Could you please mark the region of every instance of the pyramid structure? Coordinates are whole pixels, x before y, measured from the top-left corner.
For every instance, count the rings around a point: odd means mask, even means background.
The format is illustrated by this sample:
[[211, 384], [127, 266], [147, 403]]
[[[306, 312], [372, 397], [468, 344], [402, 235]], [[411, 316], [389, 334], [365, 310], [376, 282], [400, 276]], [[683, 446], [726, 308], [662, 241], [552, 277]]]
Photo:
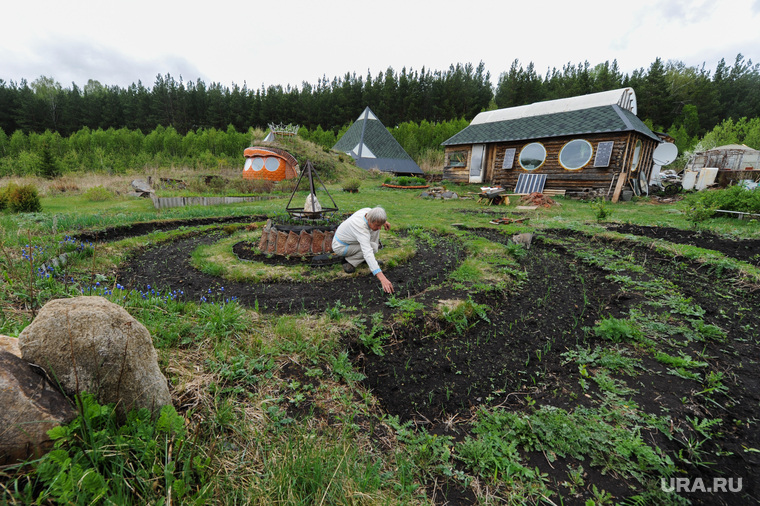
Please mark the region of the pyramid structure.
[[368, 106], [333, 147], [333, 150], [343, 152], [353, 157], [357, 166], [366, 170], [375, 169], [385, 172], [402, 175], [423, 175], [423, 171], [395, 139], [370, 109]]

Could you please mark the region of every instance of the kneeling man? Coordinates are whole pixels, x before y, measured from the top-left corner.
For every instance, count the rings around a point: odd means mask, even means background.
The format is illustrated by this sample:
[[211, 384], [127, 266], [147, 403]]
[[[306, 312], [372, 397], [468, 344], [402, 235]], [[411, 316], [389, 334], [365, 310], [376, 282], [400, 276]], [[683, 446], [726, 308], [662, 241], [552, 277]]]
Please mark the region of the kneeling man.
[[375, 258], [375, 254], [379, 249], [379, 236], [381, 227], [386, 230], [390, 229], [385, 210], [381, 207], [364, 208], [357, 211], [346, 220], [340, 224], [335, 233], [332, 244], [333, 252], [338, 255], [343, 257], [343, 270], [347, 273], [352, 273], [358, 265], [366, 261], [371, 271], [380, 281], [385, 293], [393, 293], [393, 286], [383, 273], [378, 262]]

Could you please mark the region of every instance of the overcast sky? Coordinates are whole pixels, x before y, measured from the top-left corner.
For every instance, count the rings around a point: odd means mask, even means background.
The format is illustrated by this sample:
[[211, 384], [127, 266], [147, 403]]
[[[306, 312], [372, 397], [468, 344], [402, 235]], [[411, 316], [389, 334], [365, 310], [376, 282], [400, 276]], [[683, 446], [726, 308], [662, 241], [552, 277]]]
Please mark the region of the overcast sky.
[[632, 3], [607, 0], [450, 1], [380, 0], [369, 2], [358, 0], [295, 0], [178, 2], [159, 0], [106, 1], [102, 0], [17, 0], [4, 7], [0, 24], [0, 79], [7, 81], [34, 80], [44, 74], [68, 88], [73, 82], [82, 87], [91, 79], [123, 88], [139, 81], [151, 88], [158, 74], [171, 74], [176, 80], [214, 82], [227, 86], [247, 84], [250, 89], [277, 84], [300, 87], [304, 81], [315, 84], [323, 75], [330, 79], [352, 73], [365, 78], [369, 70], [373, 77], [389, 68], [447, 70], [450, 64], [483, 62], [495, 83], [517, 58], [524, 67], [533, 62], [539, 75], [545, 76], [548, 69], [587, 61], [592, 65], [617, 59], [621, 71], [628, 74], [639, 68], [647, 68], [658, 57], [713, 70], [721, 57], [731, 65], [739, 52], [754, 62], [760, 61], [760, 0], [640, 0]]

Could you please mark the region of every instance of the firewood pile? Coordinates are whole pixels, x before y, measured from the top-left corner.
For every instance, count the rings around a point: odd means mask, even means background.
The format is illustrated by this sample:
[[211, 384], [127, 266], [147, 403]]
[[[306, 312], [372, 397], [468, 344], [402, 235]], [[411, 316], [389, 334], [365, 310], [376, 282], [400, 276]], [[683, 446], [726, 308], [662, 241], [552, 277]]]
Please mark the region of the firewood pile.
[[534, 192], [524, 196], [520, 198], [520, 202], [522, 205], [526, 205], [543, 207], [547, 208], [557, 204], [554, 200], [547, 196], [539, 192]]

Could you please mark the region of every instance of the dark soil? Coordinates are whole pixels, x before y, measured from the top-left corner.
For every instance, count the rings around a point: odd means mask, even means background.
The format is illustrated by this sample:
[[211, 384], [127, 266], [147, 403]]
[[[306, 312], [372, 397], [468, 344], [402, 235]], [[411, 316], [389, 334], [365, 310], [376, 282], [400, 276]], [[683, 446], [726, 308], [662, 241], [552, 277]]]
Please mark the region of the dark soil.
[[[716, 395], [710, 403], [699, 393], [703, 384], [668, 373], [666, 366], [642, 354], [643, 371], [625, 379], [637, 392], [632, 399], [642, 411], [655, 415], [667, 413], [677, 427], [688, 428], [688, 418], [723, 419], [720, 435], [709, 440], [711, 465], [699, 466], [677, 458], [685, 444], [658, 431], [644, 431], [645, 441], [666, 451], [690, 479], [699, 477], [711, 484], [713, 477], [742, 478], [741, 493], [684, 493], [693, 504], [759, 504], [757, 482], [760, 459], [760, 411], [758, 351], [760, 292], [743, 286], [727, 273], [664, 255], [628, 241], [608, 241], [571, 231], [557, 230], [541, 232], [520, 263], [528, 278], [515, 293], [490, 292], [473, 294], [474, 302], [489, 307], [488, 319], [460, 333], [451, 325], [432, 316], [432, 311], [404, 317], [393, 313], [376, 279], [363, 267], [355, 275], [327, 283], [234, 284], [199, 272], [188, 265], [191, 252], [200, 244], [216, 242], [222, 232], [200, 234], [140, 251], [116, 273], [120, 284], [142, 290], [147, 285], [166, 290], [182, 290], [187, 298], [196, 300], [224, 286], [224, 297], [236, 297], [243, 304], [277, 312], [321, 311], [338, 305], [353, 306], [368, 315], [377, 311], [384, 313], [388, 338], [383, 357], [370, 353], [353, 338], [348, 344], [356, 365], [368, 376], [365, 381], [386, 412], [425, 426], [430, 432], [463, 440], [469, 433], [472, 416], [479, 406], [497, 406], [526, 411], [528, 395], [539, 405], [550, 405], [569, 410], [598, 401], [596, 385], [581, 390], [578, 367], [569, 367], [561, 354], [579, 345], [610, 345], [587, 330], [603, 317], [627, 318], [630, 310], [646, 303], [646, 297], [608, 278], [608, 272], [581, 259], [573, 252], [584, 247], [611, 249], [636, 259], [645, 270], [631, 277], [671, 280], [682, 294], [704, 309], [703, 322], [716, 325], [728, 333], [728, 342], [686, 343], [680, 352], [710, 357], [710, 370], [724, 372], [729, 395]], [[410, 261], [385, 272], [401, 297], [414, 296], [430, 310], [442, 299], [467, 299], [470, 295], [465, 288], [454, 290], [449, 283], [438, 286], [465, 259], [466, 251], [455, 238], [437, 237], [434, 245], [419, 240], [417, 253]], [[591, 484], [612, 494], [617, 502], [640, 491], [640, 483], [601, 471], [585, 462], [587, 484], [577, 497], [566, 495], [567, 468], [579, 464], [570, 458], [550, 462], [541, 454], [527, 454], [527, 463], [549, 476], [549, 487], [563, 495], [563, 504], [582, 504], [591, 497]], [[758, 265], [759, 241], [731, 241], [707, 234], [660, 227], [618, 225], [610, 228], [618, 232], [692, 244]], [[473, 492], [443, 479], [430, 489], [439, 504], [474, 504]], [[234, 248], [241, 260], [276, 261], [261, 256], [243, 242]], [[470, 231], [495, 242], [507, 243], [507, 238], [495, 227]], [[116, 232], [93, 239], [123, 237]]]
[[649, 227], [627, 224], [622, 224], [607, 227], [611, 230], [621, 233], [660, 239], [674, 243], [691, 245], [720, 252], [726, 256], [735, 258], [760, 267], [760, 239], [740, 240], [732, 241], [708, 232], [702, 231], [695, 232], [667, 227]]
[[[222, 232], [216, 231], [188, 237], [152, 247], [140, 252], [116, 273], [117, 281], [127, 288], [142, 290], [148, 285], [157, 290], [182, 291], [186, 299], [197, 300], [212, 293], [227, 299], [235, 298], [242, 304], [267, 312], [319, 312], [338, 305], [363, 308], [366, 313], [391, 311], [385, 303], [388, 299], [380, 284], [364, 265], [352, 276], [339, 278], [329, 282], [297, 283], [244, 283], [227, 281], [201, 272], [190, 265], [190, 254], [198, 245], [214, 243], [222, 236]], [[444, 280], [449, 272], [456, 268], [464, 257], [465, 251], [457, 241], [450, 238], [440, 238], [435, 244], [419, 243], [416, 253], [411, 261], [384, 272], [394, 285], [396, 295], [404, 297], [413, 296]], [[251, 244], [242, 243], [233, 248], [241, 259], [283, 265], [308, 263], [308, 259], [275, 257], [259, 254]], [[339, 271], [340, 265], [314, 268], [317, 269], [331, 268]]]

